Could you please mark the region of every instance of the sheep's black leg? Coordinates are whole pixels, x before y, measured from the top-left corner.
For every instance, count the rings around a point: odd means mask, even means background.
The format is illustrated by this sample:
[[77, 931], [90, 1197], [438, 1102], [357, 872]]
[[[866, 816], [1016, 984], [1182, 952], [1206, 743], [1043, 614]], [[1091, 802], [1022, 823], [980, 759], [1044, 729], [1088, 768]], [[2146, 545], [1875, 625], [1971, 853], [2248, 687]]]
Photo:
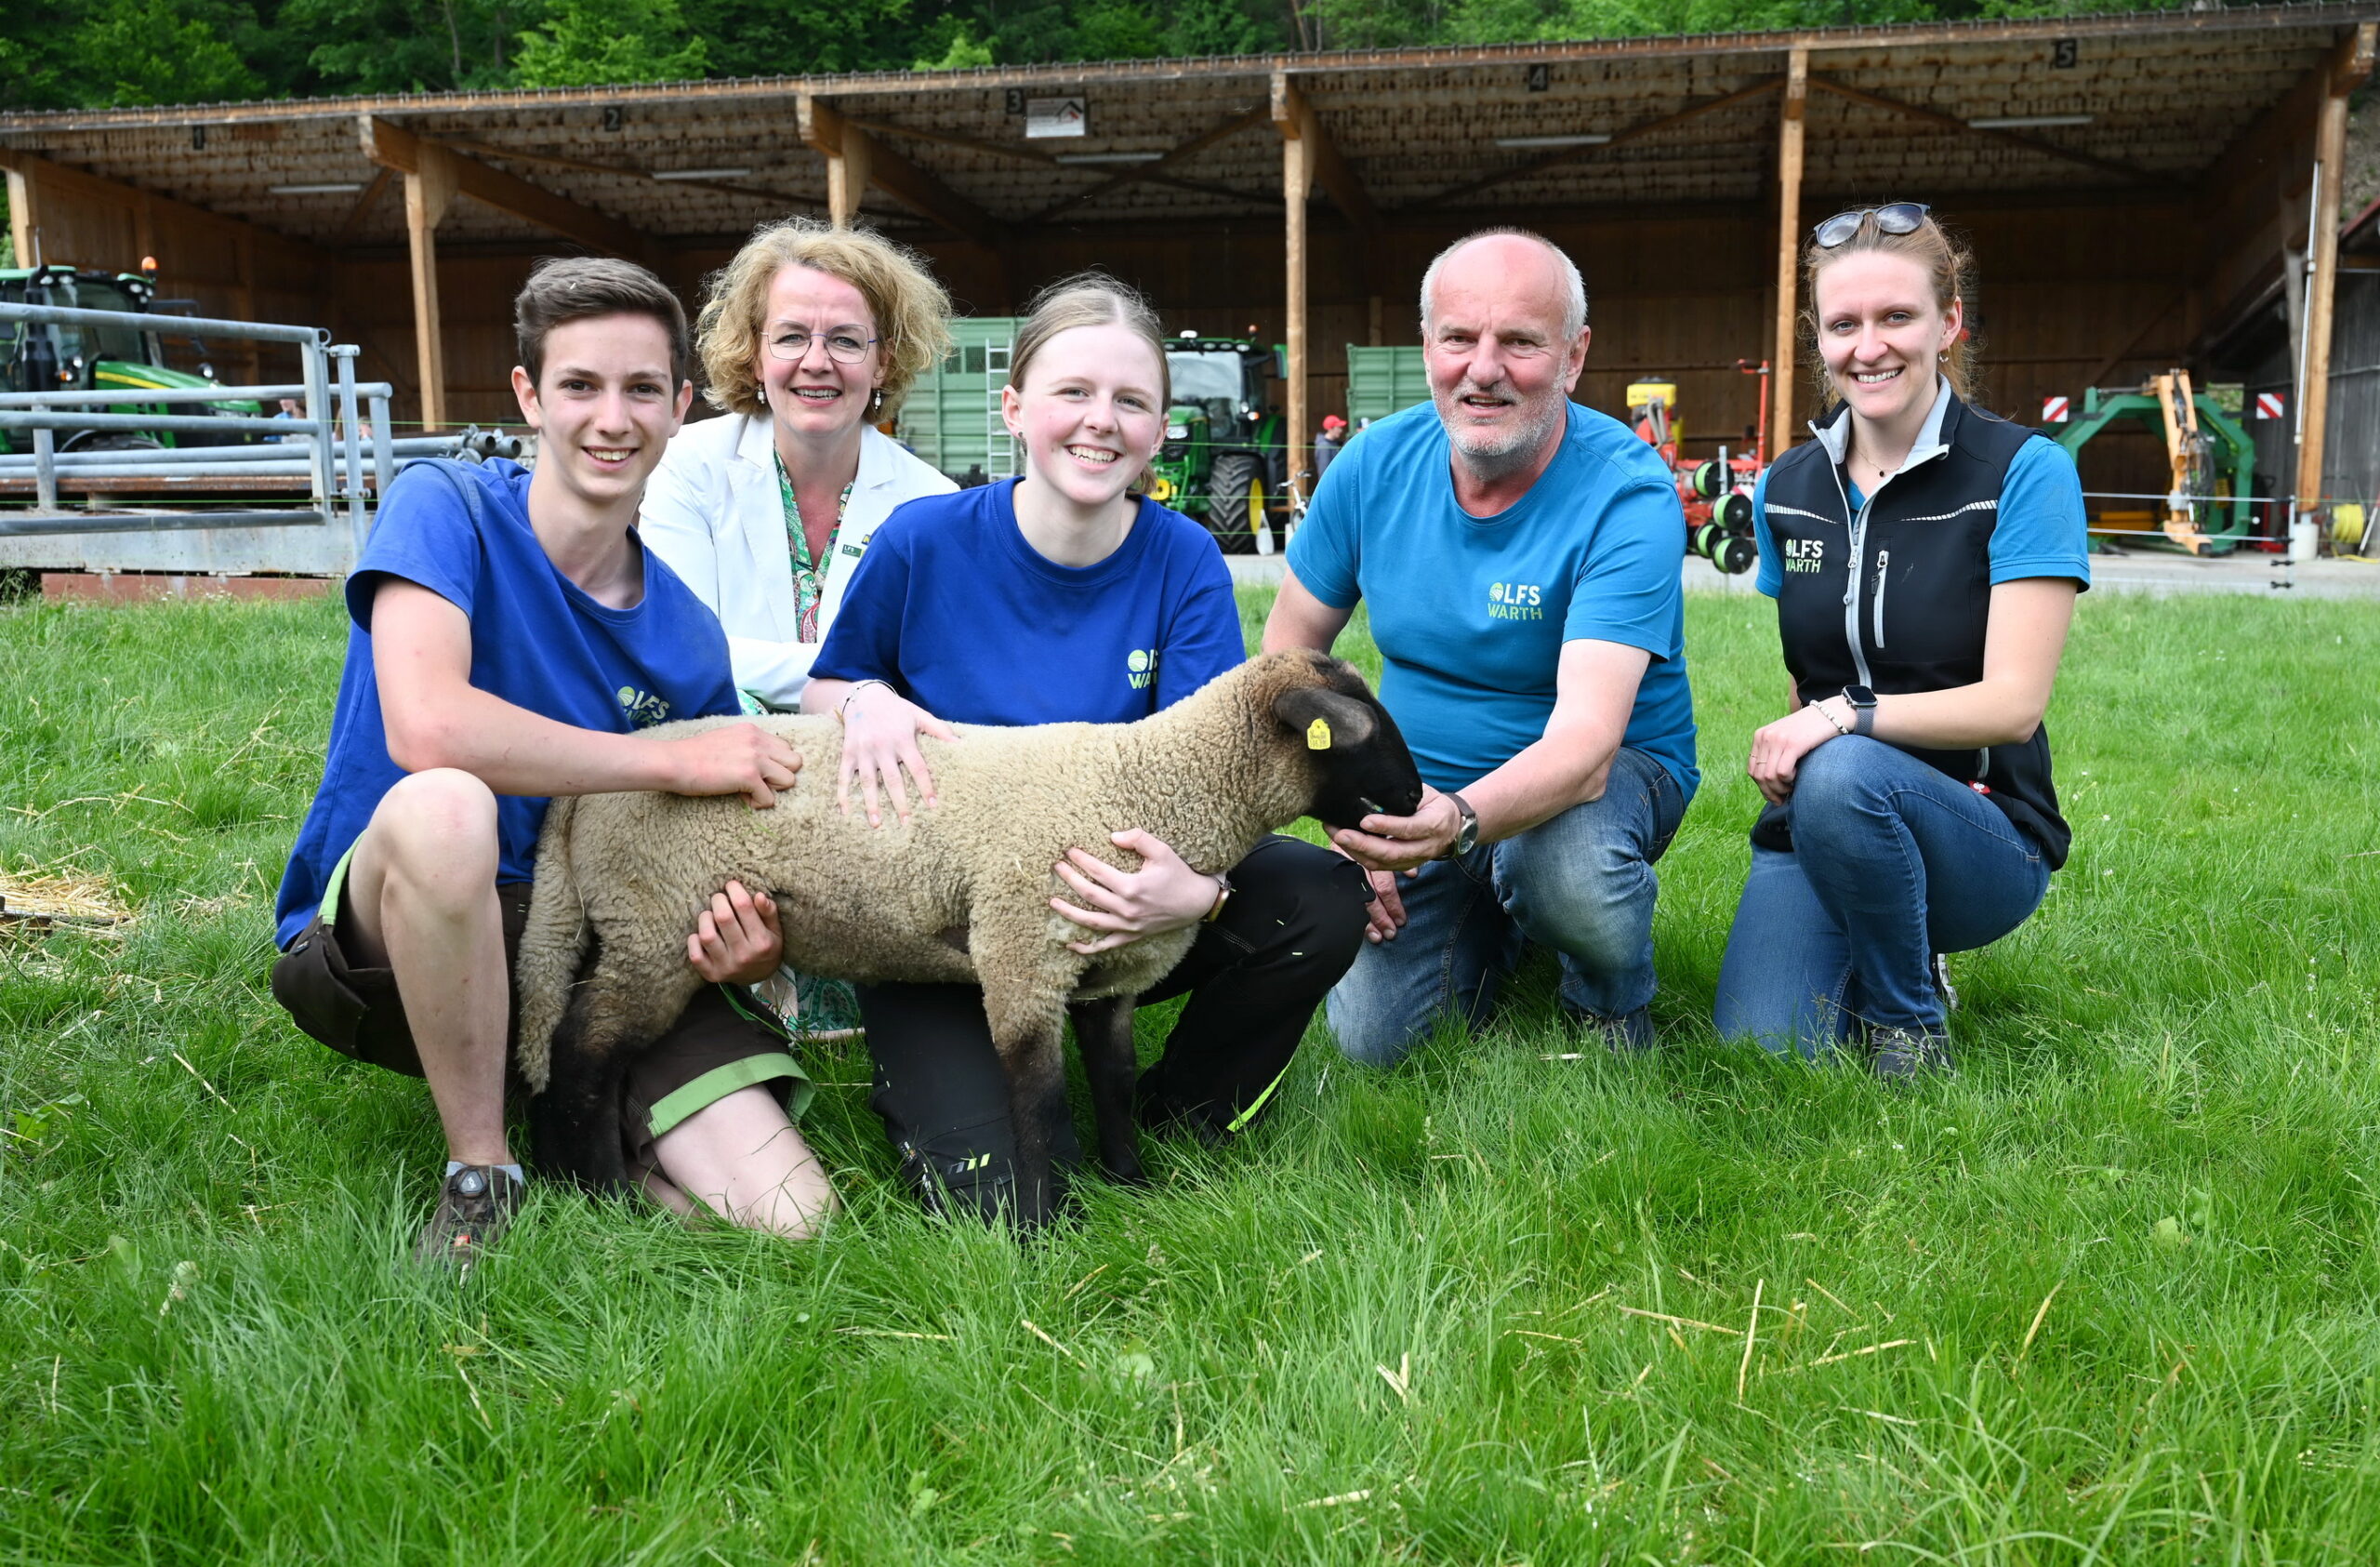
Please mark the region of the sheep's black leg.
[[1113, 1179], [1127, 1184], [1145, 1184], [1147, 1177], [1141, 1161], [1132, 1108], [1137, 1065], [1132, 1029], [1134, 998], [1129, 996], [1073, 1003], [1069, 1008], [1092, 1098], [1100, 1160]]
[[591, 1035], [586, 1025], [584, 994], [574, 1003], [553, 1042], [548, 1087], [528, 1101], [532, 1157], [542, 1174], [569, 1179], [598, 1193], [626, 1189], [628, 1180], [619, 1131], [621, 1082], [628, 1052]]
[[1038, 1229], [1056, 1216], [1060, 1198], [1051, 1156], [1051, 1133], [1058, 1118], [1065, 1113], [1062, 1047], [1059, 1032], [1053, 1026], [1005, 1055], [1012, 1088], [1012, 1120], [1015, 1150], [1014, 1177], [1015, 1219], [1026, 1230]]

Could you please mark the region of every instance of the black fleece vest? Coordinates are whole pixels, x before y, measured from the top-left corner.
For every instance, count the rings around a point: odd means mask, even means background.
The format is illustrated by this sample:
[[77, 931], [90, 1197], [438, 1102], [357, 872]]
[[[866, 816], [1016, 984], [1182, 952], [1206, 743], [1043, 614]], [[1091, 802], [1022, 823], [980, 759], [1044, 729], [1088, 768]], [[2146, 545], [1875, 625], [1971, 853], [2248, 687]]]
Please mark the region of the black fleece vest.
[[[1944, 411], [1937, 448], [1903, 468], [1852, 513], [1844, 484], [1823, 441], [1797, 445], [1774, 463], [1767, 479], [1765, 508], [1782, 574], [1778, 611], [1785, 660], [1804, 701], [1827, 697], [1856, 683], [1884, 694], [1917, 694], [1973, 684], [1982, 678], [1990, 586], [1989, 552], [2005, 471], [2032, 432], [1968, 407], [1952, 395]], [[1952, 752], [1899, 747], [1950, 777], [1978, 789], [2040, 844], [2054, 870], [2065, 863], [2072, 834], [2057, 810], [2046, 725], [2023, 743]], [[1771, 848], [1791, 848], [1786, 811], [1772, 806], [1754, 828], [1753, 842]], [[1828, 426], [1849, 417], [1839, 404]]]

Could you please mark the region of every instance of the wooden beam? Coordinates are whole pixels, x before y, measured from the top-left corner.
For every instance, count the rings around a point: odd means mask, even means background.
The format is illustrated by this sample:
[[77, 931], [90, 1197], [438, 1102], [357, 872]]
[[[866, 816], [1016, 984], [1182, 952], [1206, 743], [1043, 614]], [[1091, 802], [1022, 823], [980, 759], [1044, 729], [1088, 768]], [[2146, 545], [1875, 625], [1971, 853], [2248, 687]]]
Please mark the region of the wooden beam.
[[[1512, 180], [1538, 174], [1554, 167], [1607, 154], [1615, 149], [1692, 120], [1776, 92], [1784, 85], [1781, 77], [1770, 77], [1725, 94], [1692, 102], [1678, 111], [1639, 121], [1615, 133], [1604, 143], [1555, 152], [1443, 190], [1408, 206], [1407, 210], [1429, 208]], [[1805, 49], [1794, 52], [1806, 60]]]
[[2309, 257], [2305, 319], [2305, 346], [2298, 426], [2301, 434], [2294, 494], [2298, 511], [2318, 504], [2322, 489], [2338, 243], [2343, 199], [2348, 95], [2373, 73], [2375, 26], [2367, 22], [2341, 39], [2335, 50], [2315, 132], [2313, 254]]
[[344, 246], [385, 191], [395, 172], [386, 166], [377, 166], [371, 179], [359, 195], [334, 235], [331, 243], [335, 247]]
[[594, 250], [647, 261], [659, 248], [639, 230], [605, 213], [470, 157], [439, 141], [417, 135], [393, 122], [366, 113], [356, 117], [363, 153], [374, 164], [412, 178], [431, 163], [437, 164], [449, 196], [457, 193]]
[[10, 214], [11, 240], [17, 265], [24, 267], [38, 265], [40, 258], [36, 181], [33, 174], [10, 164], [5, 169]]
[[1801, 189], [1804, 168], [1805, 123], [1809, 79], [1807, 49], [1797, 47], [1790, 51], [1782, 89], [1778, 138], [1778, 217], [1774, 335], [1770, 374], [1770, 429], [1767, 432], [1767, 456], [1772, 462], [1791, 446], [1794, 426], [1795, 358], [1798, 326], [1798, 289], [1801, 241]]
[[832, 219], [839, 226], [849, 226], [858, 211], [862, 196], [871, 183], [915, 214], [996, 252], [1003, 237], [1001, 226], [986, 212], [951, 189], [942, 180], [847, 118], [823, 98], [804, 92], [797, 102], [798, 120], [802, 140], [827, 159], [828, 205]]
[[[1275, 115], [1282, 144], [1282, 194], [1285, 210], [1285, 301], [1287, 373], [1287, 417], [1284, 435], [1288, 499], [1293, 513], [1305, 495], [1308, 402], [1308, 205], [1316, 176], [1315, 143], [1294, 113], [1286, 120]], [[1275, 102], [1277, 106], [1282, 77], [1276, 74]]]
[[1273, 73], [1270, 110], [1272, 119], [1285, 136], [1292, 135], [1308, 143], [1308, 154], [1316, 181], [1357, 232], [1367, 242], [1379, 232], [1379, 213], [1354, 169], [1340, 153], [1309, 100], [1287, 70]]
[[1878, 94], [1825, 77], [1812, 75], [1809, 84], [1844, 99], [1941, 126], [2074, 163], [2135, 183], [2159, 183], [2159, 178], [2127, 164], [2057, 144], [2044, 139], [2012, 130], [1977, 127], [1955, 115]]
[[420, 397], [420, 418], [424, 429], [439, 429], [446, 423], [443, 342], [434, 232], [456, 194], [454, 155], [436, 144], [423, 143], [410, 149], [415, 166], [403, 173], [409, 246], [410, 274]]

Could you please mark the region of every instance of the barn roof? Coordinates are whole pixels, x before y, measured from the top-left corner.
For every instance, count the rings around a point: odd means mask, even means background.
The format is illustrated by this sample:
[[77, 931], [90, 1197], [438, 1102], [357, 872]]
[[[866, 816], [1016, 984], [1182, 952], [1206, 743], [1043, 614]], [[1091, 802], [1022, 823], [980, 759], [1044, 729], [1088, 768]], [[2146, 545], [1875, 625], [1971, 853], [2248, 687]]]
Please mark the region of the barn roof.
[[[0, 115], [0, 150], [25, 153], [334, 248], [403, 245], [407, 224], [388, 137], [427, 139], [512, 180], [466, 184], [440, 231], [441, 244], [542, 240], [561, 226], [535, 210], [537, 192], [654, 241], [731, 237], [785, 211], [826, 208], [825, 125], [864, 130], [878, 152], [864, 210], [883, 227], [991, 238], [1044, 225], [1197, 224], [1280, 213], [1282, 92], [1300, 94], [1381, 220], [1461, 221], [1511, 211], [1761, 201], [1773, 190], [1777, 122], [1789, 50], [1809, 51], [1806, 188], [1818, 199], [1903, 193], [2070, 201], [2187, 192], [2334, 46], [2343, 27], [2380, 18], [2367, 2], [1576, 42], [677, 83], [564, 90], [403, 95]], [[1028, 138], [1029, 103], [1078, 99], [1084, 135]]]

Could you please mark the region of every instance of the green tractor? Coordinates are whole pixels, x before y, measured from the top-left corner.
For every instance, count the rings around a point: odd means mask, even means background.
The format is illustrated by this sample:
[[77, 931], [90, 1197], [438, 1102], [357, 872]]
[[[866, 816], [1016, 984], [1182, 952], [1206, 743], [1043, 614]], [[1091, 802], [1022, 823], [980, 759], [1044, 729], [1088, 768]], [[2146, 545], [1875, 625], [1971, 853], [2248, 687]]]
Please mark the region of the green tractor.
[[1187, 332], [1169, 343], [1167, 356], [1172, 389], [1164, 446], [1155, 463], [1151, 498], [1200, 520], [1226, 553], [1270, 552], [1273, 535], [1267, 511], [1287, 499], [1286, 424], [1280, 413], [1266, 402], [1267, 382], [1276, 368], [1276, 352], [1245, 339], [1204, 338]]
[[[161, 330], [133, 317], [150, 317], [155, 285], [142, 274], [86, 271], [52, 264], [34, 268], [0, 270], [0, 302], [123, 312], [128, 318], [121, 327], [0, 322], [0, 380], [9, 392], [125, 390], [126, 401], [94, 411], [164, 414], [167, 408], [138, 402], [139, 391], [196, 389], [218, 384], [208, 365], [198, 375], [167, 366]], [[233, 431], [218, 437], [189, 432], [61, 430], [57, 443], [60, 452], [250, 443], [254, 437]], [[174, 405], [173, 413], [254, 418], [261, 411], [255, 401], [229, 400], [218, 403]], [[32, 449], [28, 432], [0, 432], [0, 453]]]

